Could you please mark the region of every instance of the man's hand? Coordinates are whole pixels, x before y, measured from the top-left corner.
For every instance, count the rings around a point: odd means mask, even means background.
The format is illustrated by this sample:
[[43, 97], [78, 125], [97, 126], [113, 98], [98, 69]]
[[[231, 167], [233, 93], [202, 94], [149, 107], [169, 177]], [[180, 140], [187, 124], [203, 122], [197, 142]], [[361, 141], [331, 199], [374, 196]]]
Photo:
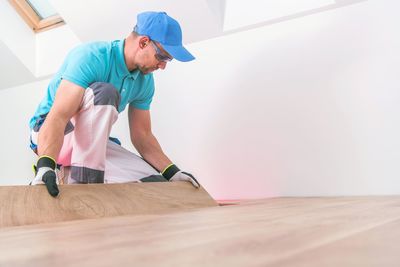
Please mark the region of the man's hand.
[[194, 187], [199, 188], [200, 188], [200, 184], [199, 183], [192, 174], [185, 172], [181, 171], [176, 165], [172, 164], [165, 169], [162, 174], [167, 180], [172, 181], [186, 181], [191, 182]]
[[45, 184], [50, 195], [54, 197], [55, 197], [59, 194], [59, 190], [57, 184], [57, 176], [55, 171], [56, 165], [55, 161], [48, 157], [44, 156], [39, 158], [36, 169], [36, 174], [34, 179], [31, 183], [31, 185], [36, 185]]
[[169, 180], [172, 181], [190, 181], [194, 187], [199, 188], [200, 188], [200, 184], [198, 182], [192, 174], [181, 171], [179, 171]]

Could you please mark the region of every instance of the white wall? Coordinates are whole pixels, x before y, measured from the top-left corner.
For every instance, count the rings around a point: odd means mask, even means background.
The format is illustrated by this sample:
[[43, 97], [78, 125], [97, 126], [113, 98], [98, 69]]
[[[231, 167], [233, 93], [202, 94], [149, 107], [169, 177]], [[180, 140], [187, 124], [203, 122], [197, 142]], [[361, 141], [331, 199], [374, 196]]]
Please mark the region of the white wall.
[[36, 76], [41, 77], [49, 75], [55, 72], [61, 65], [65, 57], [72, 48], [80, 44], [81, 42], [67, 24], [60, 27], [55, 28], [49, 31], [46, 31], [36, 34]]
[[0, 153], [0, 185], [30, 184], [29, 183], [33, 177], [32, 165], [36, 160], [34, 154], [29, 148], [29, 121], [35, 110], [38, 104], [44, 95], [49, 79], [37, 82], [31, 83], [21, 86], [0, 90], [0, 98], [2, 102], [0, 106], [0, 123], [1, 127], [0, 136], [0, 146], [2, 153]]
[[400, 170], [397, 165], [400, 160], [400, 104], [399, 68], [400, 63], [399, 2], [394, 0], [371, 0], [362, 3], [237, 34], [193, 44], [189, 47], [198, 58], [194, 63], [173, 63], [163, 72], [157, 74], [157, 92], [153, 107], [154, 130], [165, 150], [181, 167], [196, 174], [211, 194], [219, 199], [242, 198], [254, 198], [272, 196], [395, 194], [400, 194]]
[[[400, 34], [398, 30], [400, 19], [397, 14], [400, 3], [394, 0], [370, 0], [359, 4], [248, 31], [193, 44], [188, 47], [199, 59], [189, 63], [172, 62], [166, 70], [156, 74], [156, 93], [152, 110], [154, 131], [167, 154], [182, 168], [196, 175], [208, 191], [217, 199], [254, 198], [274, 196], [386, 194], [400, 194], [400, 171], [397, 165], [400, 159], [400, 146], [399, 105], [400, 95], [398, 77]], [[2, 133], [1, 145], [8, 153], [2, 153], [2, 166], [0, 174], [5, 185], [13, 177], [12, 181], [25, 182], [28, 166], [32, 156], [26, 147], [27, 122], [45, 88], [45, 82], [0, 91], [0, 98], [9, 99], [1, 107], [3, 114], [0, 123], [8, 129]], [[125, 113], [112, 131], [125, 143], [129, 143]]]

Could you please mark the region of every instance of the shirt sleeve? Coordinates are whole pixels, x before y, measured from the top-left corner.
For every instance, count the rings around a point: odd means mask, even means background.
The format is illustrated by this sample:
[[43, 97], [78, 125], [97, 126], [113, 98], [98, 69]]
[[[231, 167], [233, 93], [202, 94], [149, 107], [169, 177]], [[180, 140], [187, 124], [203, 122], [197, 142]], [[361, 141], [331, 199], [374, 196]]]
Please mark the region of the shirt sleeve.
[[91, 84], [96, 81], [100, 81], [99, 76], [100, 70], [102, 66], [101, 62], [92, 51], [88, 50], [81, 46], [71, 51], [67, 59], [67, 63], [64, 71], [61, 78], [69, 81], [82, 87], [86, 89]]
[[146, 84], [144, 92], [140, 98], [136, 99], [129, 103], [135, 108], [145, 110], [149, 110], [154, 94], [155, 88], [153, 76], [152, 74], [149, 78], [148, 82]]

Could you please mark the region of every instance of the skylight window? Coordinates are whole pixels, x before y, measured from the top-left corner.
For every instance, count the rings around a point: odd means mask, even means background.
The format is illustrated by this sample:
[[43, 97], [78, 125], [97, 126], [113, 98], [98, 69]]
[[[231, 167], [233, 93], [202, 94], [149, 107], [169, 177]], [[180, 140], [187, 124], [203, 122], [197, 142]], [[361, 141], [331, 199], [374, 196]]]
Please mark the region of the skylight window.
[[31, 6], [41, 19], [44, 19], [53, 16], [57, 14], [56, 10], [45, 0], [27, 0], [27, 1], [29, 4]]
[[280, 18], [297, 14], [305, 11], [309, 11], [315, 9], [335, 3], [335, 0], [245, 0], [247, 1], [239, 0], [226, 0], [225, 10], [224, 31], [264, 22]]
[[35, 32], [39, 32], [51, 29], [58, 26], [65, 24], [62, 18], [58, 15], [56, 11], [50, 4], [47, 0], [9, 0], [9, 1], [25, 21]]

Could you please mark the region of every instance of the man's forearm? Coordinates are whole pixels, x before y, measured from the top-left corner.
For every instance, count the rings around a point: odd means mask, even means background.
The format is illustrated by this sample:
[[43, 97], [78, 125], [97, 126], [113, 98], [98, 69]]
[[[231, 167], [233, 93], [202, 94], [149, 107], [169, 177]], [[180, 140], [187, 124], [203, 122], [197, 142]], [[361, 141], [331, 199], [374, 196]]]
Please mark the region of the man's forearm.
[[57, 160], [58, 155], [61, 149], [63, 142], [64, 135], [64, 131], [66, 124], [64, 121], [58, 118], [49, 116], [52, 114], [49, 114], [39, 132], [38, 141], [38, 155], [40, 156], [45, 155]]
[[164, 154], [160, 145], [152, 133], [147, 135], [143, 135], [134, 139], [132, 137], [132, 142], [135, 147], [141, 156], [149, 163], [161, 173], [166, 167], [173, 162]]

